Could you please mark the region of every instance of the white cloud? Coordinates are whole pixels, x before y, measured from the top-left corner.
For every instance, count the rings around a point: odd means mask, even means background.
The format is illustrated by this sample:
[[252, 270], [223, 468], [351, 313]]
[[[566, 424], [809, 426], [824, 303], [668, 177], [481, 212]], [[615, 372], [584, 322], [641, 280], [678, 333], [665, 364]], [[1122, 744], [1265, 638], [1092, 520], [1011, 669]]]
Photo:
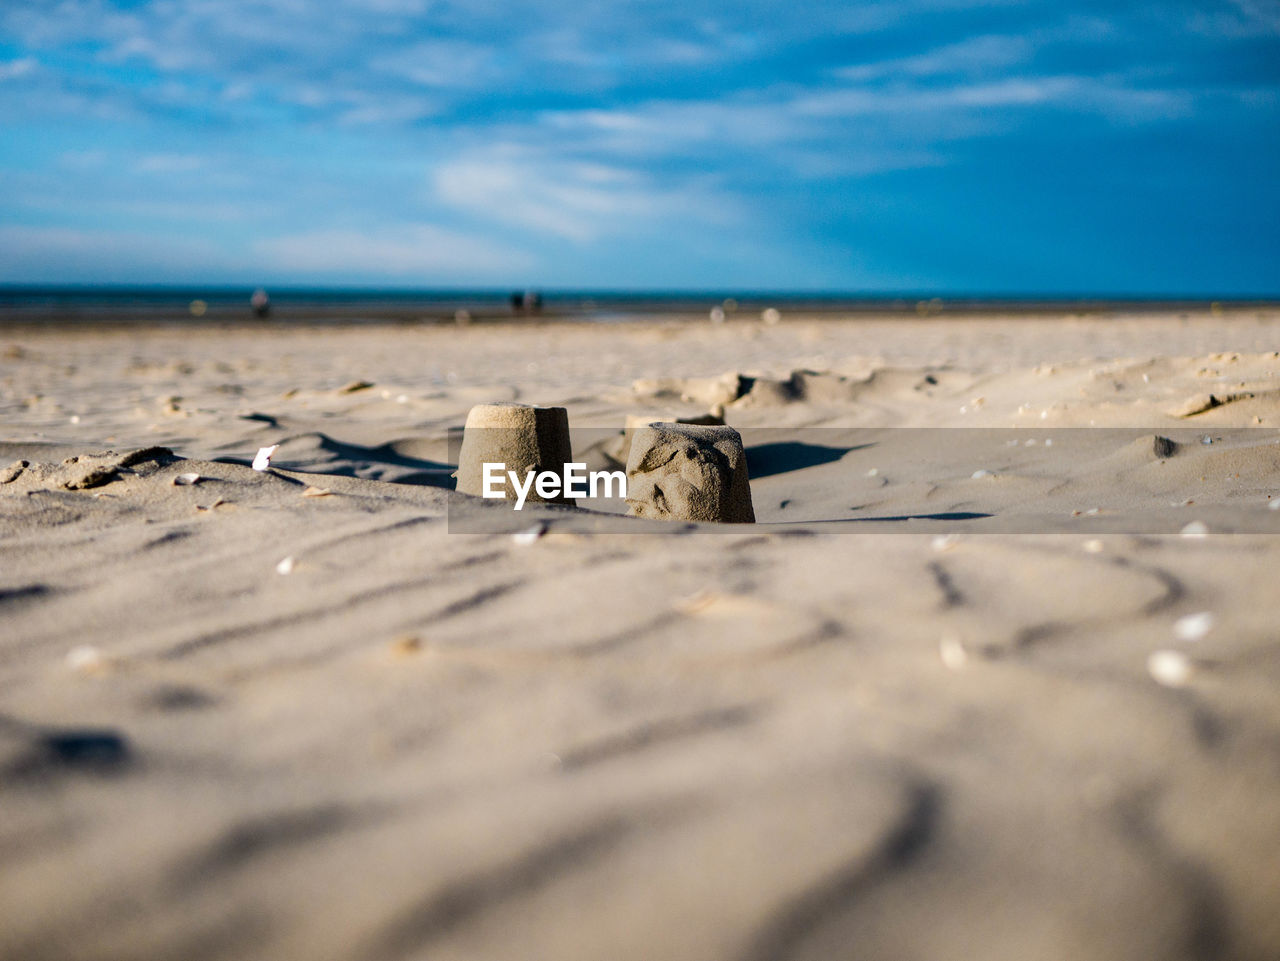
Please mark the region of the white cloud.
[[[1052, 105], [1060, 109], [1138, 120], [1183, 116], [1192, 106], [1193, 93], [1189, 90], [1139, 87], [1120, 76], [1029, 75], [950, 83], [918, 82], [870, 86], [837, 84], [817, 85], [761, 94], [758, 99], [737, 99], [651, 102], [630, 108], [547, 111], [538, 118], [546, 131], [544, 142], [553, 148], [557, 139], [565, 148], [637, 157], [684, 155], [707, 157], [726, 150], [754, 150], [763, 161], [784, 163], [792, 151], [859, 151], [866, 157], [869, 147], [881, 147], [889, 170], [904, 148], [986, 131], [994, 114]], [[876, 120], [880, 125], [872, 130], [860, 126], [861, 139], [836, 123], [843, 120]]]
[[17, 79], [30, 73], [38, 66], [35, 57], [23, 57], [15, 60], [0, 62], [0, 82], [12, 79]]
[[337, 85], [323, 85], [307, 83], [295, 86], [280, 93], [280, 100], [320, 113], [328, 113], [337, 123], [350, 126], [399, 124], [421, 120], [438, 112], [439, 106], [433, 98], [417, 94], [386, 92], [376, 93], [361, 89]]
[[988, 82], [963, 83], [946, 86], [895, 86], [885, 89], [846, 88], [805, 94], [795, 100], [791, 107], [803, 115], [850, 117], [878, 114], [907, 115], [954, 111], [1025, 107], [1053, 103], [1067, 109], [1127, 114], [1146, 109], [1162, 115], [1179, 114], [1186, 108], [1187, 93], [1177, 90], [1133, 88], [1121, 78], [1100, 78], [1069, 75], [1012, 77]]
[[768, 100], [730, 98], [718, 100], [656, 101], [629, 108], [546, 111], [537, 120], [557, 139], [570, 138], [579, 145], [616, 155], [639, 156], [662, 155], [688, 151], [725, 150], [735, 147], [769, 147], [803, 138], [808, 132], [804, 123], [792, 113], [789, 99], [776, 98]]
[[1033, 50], [1033, 45], [1027, 38], [1019, 36], [986, 35], [945, 46], [915, 56], [873, 62], [837, 69], [835, 75], [846, 80], [858, 82], [888, 78], [923, 77], [954, 73], [970, 73], [1008, 66], [1024, 61]]
[[1275, 32], [1280, 32], [1280, 0], [1232, 0], [1233, 5], [1247, 18]]
[[427, 98], [410, 96], [369, 96], [361, 95], [353, 98], [353, 103], [336, 117], [337, 122], [346, 125], [391, 125], [420, 120], [430, 116], [438, 110], [435, 102]]
[[370, 65], [373, 69], [406, 79], [414, 84], [436, 88], [474, 88], [492, 82], [503, 74], [494, 47], [461, 40], [436, 39], [413, 44], [374, 58]]
[[636, 226], [675, 217], [722, 221], [732, 214], [725, 200], [715, 197], [705, 184], [688, 184], [678, 187], [660, 186], [639, 172], [606, 164], [538, 158], [511, 146], [493, 154], [463, 159], [442, 165], [434, 172], [434, 188], [440, 201], [499, 222], [517, 225], [576, 242], [586, 242], [603, 235], [634, 231]]
[[136, 34], [122, 38], [103, 53], [103, 59], [109, 62], [127, 61], [134, 58], [150, 61], [158, 68], [165, 71], [182, 72], [212, 68], [216, 62], [210, 50], [188, 42], [150, 37], [143, 34]]
[[260, 240], [252, 247], [267, 269], [341, 277], [363, 274], [420, 281], [437, 281], [455, 274], [463, 277], [505, 275], [529, 269], [536, 262], [527, 252], [493, 243], [485, 239], [430, 225], [397, 225], [368, 230], [344, 229], [324, 229]]

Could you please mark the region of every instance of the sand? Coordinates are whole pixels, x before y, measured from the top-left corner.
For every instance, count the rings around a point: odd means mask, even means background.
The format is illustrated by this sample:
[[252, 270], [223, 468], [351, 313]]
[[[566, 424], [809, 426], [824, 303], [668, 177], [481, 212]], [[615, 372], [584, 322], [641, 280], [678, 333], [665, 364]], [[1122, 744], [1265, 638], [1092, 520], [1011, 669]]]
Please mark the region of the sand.
[[[495, 959], [1268, 959], [1280, 956], [1280, 537], [1280, 311], [1197, 315], [760, 322], [270, 328], [0, 329], [0, 958], [43, 959], [368, 958]], [[577, 439], [657, 409], [692, 417], [718, 404], [747, 443], [756, 525], [684, 526], [531, 503], [528, 535], [451, 533], [476, 505], [450, 508], [450, 435], [473, 405], [494, 400], [566, 406]], [[277, 444], [270, 472], [248, 466], [258, 448]]]

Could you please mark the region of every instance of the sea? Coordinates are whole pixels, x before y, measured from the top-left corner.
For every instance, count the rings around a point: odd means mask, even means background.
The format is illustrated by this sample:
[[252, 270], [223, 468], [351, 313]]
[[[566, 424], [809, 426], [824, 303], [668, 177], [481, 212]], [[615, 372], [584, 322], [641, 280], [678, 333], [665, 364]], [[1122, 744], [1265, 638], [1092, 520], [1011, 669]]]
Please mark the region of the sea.
[[759, 317], [769, 311], [768, 320], [797, 315], [837, 319], [874, 315], [936, 316], [973, 314], [1114, 313], [1213, 309], [1219, 311], [1276, 307], [1280, 298], [1167, 298], [1144, 296], [1061, 296], [951, 295], [935, 292], [871, 293], [708, 290], [702, 291], [651, 291], [484, 289], [405, 289], [195, 286], [34, 286], [0, 285], [0, 324], [49, 323], [135, 324], [272, 322], [289, 324], [442, 323], [551, 319], [611, 323], [669, 318], [726, 320]]

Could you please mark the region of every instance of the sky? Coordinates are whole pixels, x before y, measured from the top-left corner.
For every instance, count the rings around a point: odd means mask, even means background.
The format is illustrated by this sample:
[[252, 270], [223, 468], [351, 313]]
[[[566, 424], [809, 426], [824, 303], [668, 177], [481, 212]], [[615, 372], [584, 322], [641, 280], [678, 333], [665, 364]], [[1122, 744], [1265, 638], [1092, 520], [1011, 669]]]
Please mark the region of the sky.
[[874, 3], [658, 0], [1, 0], [0, 5], [0, 282], [669, 290], [756, 290], [1037, 295], [1268, 296], [1280, 295], [1280, 0], [1128, 2], [893, 0]]

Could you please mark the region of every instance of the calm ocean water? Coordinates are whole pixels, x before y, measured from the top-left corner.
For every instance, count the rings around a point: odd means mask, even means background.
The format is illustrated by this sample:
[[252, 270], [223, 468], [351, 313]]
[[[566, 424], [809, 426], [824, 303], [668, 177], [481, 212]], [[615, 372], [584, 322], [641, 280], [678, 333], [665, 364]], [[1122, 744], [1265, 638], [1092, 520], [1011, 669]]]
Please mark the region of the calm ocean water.
[[[947, 297], [924, 293], [893, 296], [716, 291], [663, 293], [555, 291], [311, 289], [268, 289], [267, 321], [289, 323], [405, 323], [475, 321], [544, 317], [610, 322], [681, 316], [706, 317], [717, 308], [729, 318], [755, 316], [772, 307], [781, 314], [842, 315], [898, 313], [911, 316], [985, 312], [1096, 312], [1201, 309], [1211, 306], [1210, 300], [1176, 300], [1134, 297]], [[253, 287], [64, 287], [0, 286], [0, 323], [51, 322], [159, 323], [180, 321], [222, 323], [262, 319], [251, 302]], [[1223, 308], [1274, 306], [1275, 300], [1222, 301]]]

